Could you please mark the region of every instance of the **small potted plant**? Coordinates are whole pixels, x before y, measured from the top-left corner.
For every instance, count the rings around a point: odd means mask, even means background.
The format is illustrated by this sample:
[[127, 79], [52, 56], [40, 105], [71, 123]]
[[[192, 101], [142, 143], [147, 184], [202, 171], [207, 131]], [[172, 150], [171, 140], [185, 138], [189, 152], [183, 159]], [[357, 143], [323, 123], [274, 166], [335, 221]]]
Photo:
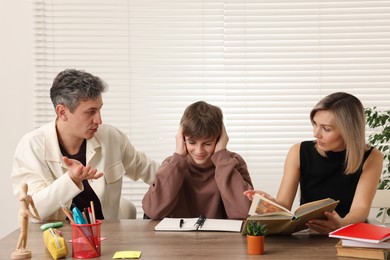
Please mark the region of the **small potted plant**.
[[249, 220], [246, 225], [244, 233], [245, 233], [247, 240], [247, 244], [248, 254], [251, 255], [262, 255], [264, 252], [264, 243], [265, 237], [268, 231], [266, 225], [261, 223], [262, 222], [251, 220]]

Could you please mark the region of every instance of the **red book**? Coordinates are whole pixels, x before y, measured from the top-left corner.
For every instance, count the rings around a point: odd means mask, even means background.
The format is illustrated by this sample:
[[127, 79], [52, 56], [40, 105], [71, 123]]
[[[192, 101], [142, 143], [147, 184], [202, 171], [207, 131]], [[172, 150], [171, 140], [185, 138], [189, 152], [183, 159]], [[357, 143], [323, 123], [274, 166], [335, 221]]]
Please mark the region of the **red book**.
[[347, 239], [372, 243], [379, 243], [388, 239], [390, 239], [390, 228], [388, 227], [371, 224], [365, 223], [355, 223], [357, 224], [352, 224], [341, 228], [329, 233], [329, 237], [337, 238], [342, 239]]

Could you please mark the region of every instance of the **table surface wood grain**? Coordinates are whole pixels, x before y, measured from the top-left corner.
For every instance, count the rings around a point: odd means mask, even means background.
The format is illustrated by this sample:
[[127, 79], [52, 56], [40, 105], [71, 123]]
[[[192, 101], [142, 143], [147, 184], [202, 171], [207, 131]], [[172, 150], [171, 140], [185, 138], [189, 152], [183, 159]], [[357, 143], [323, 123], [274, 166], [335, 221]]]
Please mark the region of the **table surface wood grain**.
[[[155, 232], [154, 228], [158, 221], [136, 219], [136, 220], [103, 221], [101, 233], [106, 239], [102, 241], [102, 256], [92, 259], [111, 259], [116, 251], [142, 251], [141, 259], [301, 259], [344, 259], [336, 256], [336, 250], [335, 245], [339, 240], [327, 236], [303, 232], [289, 236], [270, 235], [265, 238], [265, 254], [260, 256], [252, 256], [247, 254], [246, 239], [241, 233], [221, 232]], [[32, 253], [32, 259], [46, 260], [52, 258], [43, 243], [43, 238], [40, 224], [30, 223], [27, 247]], [[19, 228], [0, 240], [0, 259], [9, 259], [16, 246], [19, 233]], [[68, 241], [71, 237], [71, 225], [65, 222], [63, 227], [59, 228], [63, 233], [63, 237]], [[66, 259], [72, 259], [72, 248], [71, 243], [67, 242], [68, 252]]]

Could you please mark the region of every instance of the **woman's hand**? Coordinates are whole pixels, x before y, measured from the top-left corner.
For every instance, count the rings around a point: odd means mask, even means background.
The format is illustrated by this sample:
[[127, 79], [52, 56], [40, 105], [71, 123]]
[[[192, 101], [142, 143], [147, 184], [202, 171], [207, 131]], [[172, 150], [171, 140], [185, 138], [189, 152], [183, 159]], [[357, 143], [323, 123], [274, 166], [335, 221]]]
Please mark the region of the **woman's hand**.
[[180, 126], [178, 131], [176, 135], [176, 153], [184, 157], [187, 155], [187, 150], [185, 142], [185, 137], [183, 135], [183, 131], [182, 126]]
[[263, 191], [257, 190], [247, 190], [243, 192], [243, 195], [247, 197], [250, 201], [252, 201], [255, 194], [259, 194], [273, 201], [275, 201], [275, 198], [274, 198], [267, 193]]
[[343, 226], [342, 223], [342, 219], [335, 210], [332, 213], [328, 212], [324, 212], [324, 216], [325, 215], [327, 219], [314, 219], [307, 222], [306, 225], [311, 229], [319, 233], [324, 234], [329, 234], [329, 232], [333, 231]]

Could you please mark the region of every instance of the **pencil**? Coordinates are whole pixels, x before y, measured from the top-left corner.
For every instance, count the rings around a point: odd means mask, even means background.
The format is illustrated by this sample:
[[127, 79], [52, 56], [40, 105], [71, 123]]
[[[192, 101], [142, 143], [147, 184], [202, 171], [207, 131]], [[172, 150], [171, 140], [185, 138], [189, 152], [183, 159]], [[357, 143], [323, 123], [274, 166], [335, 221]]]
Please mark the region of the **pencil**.
[[92, 214], [91, 224], [96, 224], [96, 218], [94, 206], [94, 202], [92, 201], [90, 201], [90, 203]]
[[62, 210], [67, 217], [71, 223], [75, 223], [71, 212], [68, 208], [61, 203], [60, 202]]
[[89, 218], [90, 221], [90, 224], [94, 224], [93, 221], [93, 219], [91, 207], [88, 207], [88, 211], [87, 209]]
[[87, 215], [86, 214], [84, 210], [82, 213], [82, 214], [84, 218], [88, 225], [89, 224], [91, 223], [88, 223]]

